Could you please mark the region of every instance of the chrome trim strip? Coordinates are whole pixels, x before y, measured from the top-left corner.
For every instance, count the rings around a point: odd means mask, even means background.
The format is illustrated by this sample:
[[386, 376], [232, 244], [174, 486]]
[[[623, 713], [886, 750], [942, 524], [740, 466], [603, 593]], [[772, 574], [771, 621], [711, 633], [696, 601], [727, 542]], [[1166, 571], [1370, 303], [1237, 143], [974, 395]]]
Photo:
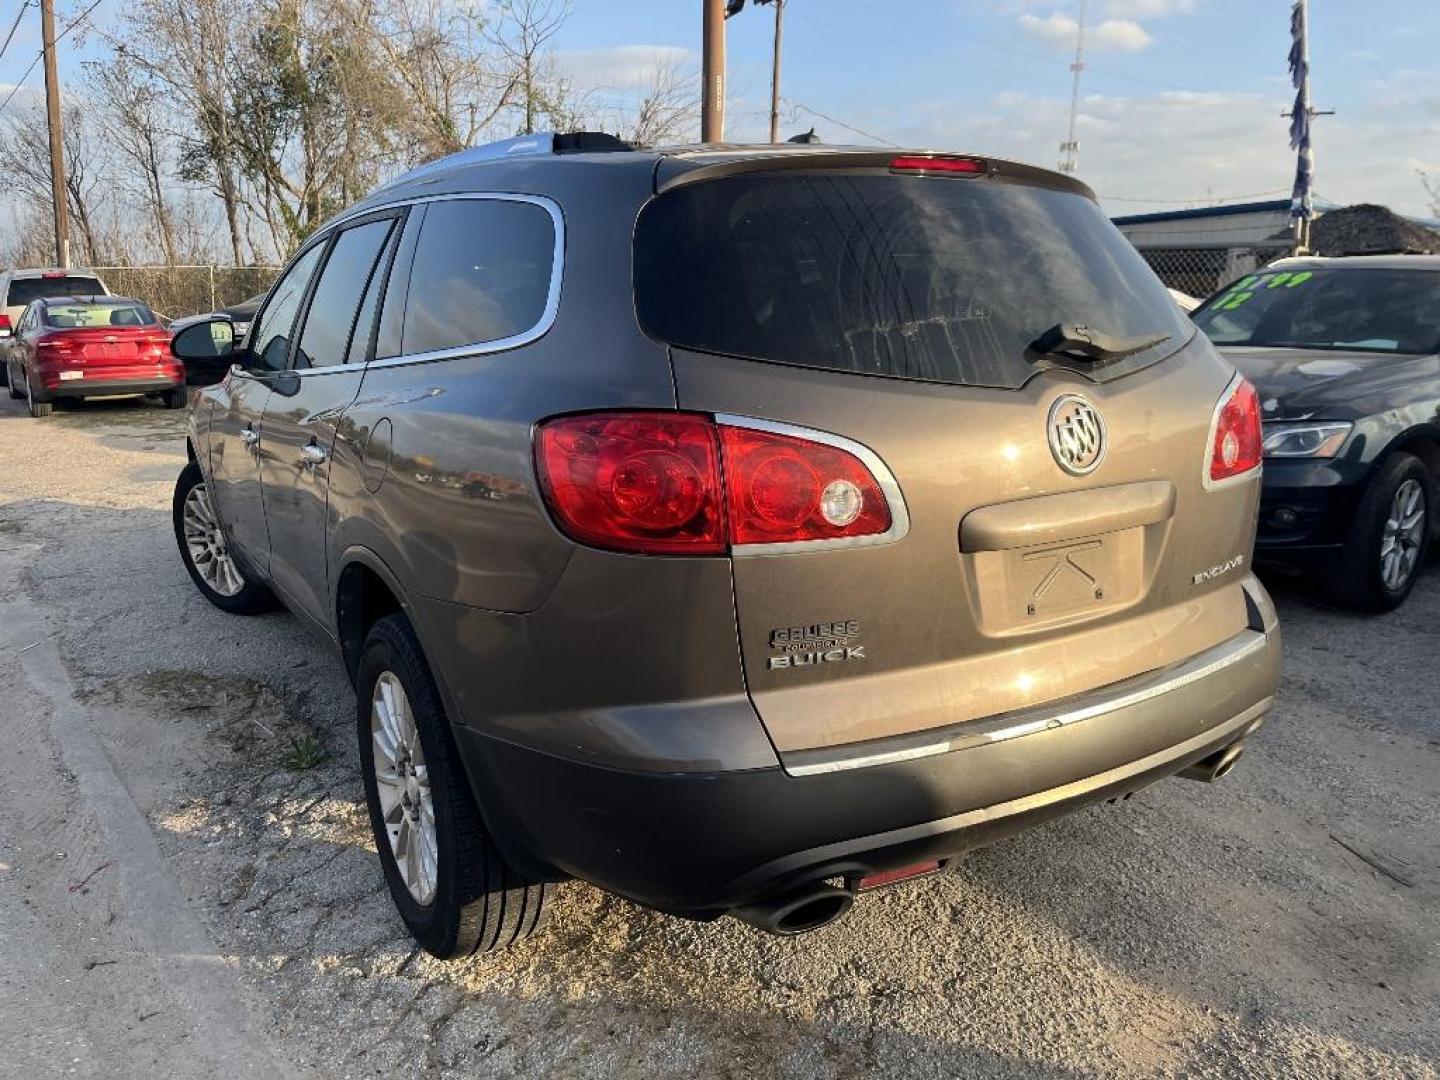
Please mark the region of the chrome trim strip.
[[[1204, 490], [1209, 491], [1221, 490], [1261, 478], [1263, 470], [1263, 449], [1262, 453], [1262, 463], [1254, 469], [1217, 481], [1210, 479], [1210, 468], [1219, 418], [1224, 406], [1244, 377], [1238, 372], [1226, 386], [1215, 406], [1208, 430], [1204, 456], [1203, 456], [1201, 477]], [[1262, 424], [1262, 443], [1263, 441], [1263, 422]]]
[[555, 242], [547, 301], [538, 323], [529, 330], [503, 339], [378, 359], [365, 363], [351, 363], [304, 369], [293, 369], [286, 373], [303, 378], [340, 372], [403, 366], [453, 358], [493, 354], [525, 346], [544, 336], [553, 325], [558, 315], [564, 268], [565, 234], [563, 211], [555, 201], [544, 196], [502, 192], [463, 192], [409, 198], [362, 209], [337, 219], [326, 232], [343, 227], [347, 220], [401, 207], [435, 202], [467, 200], [521, 202], [538, 206], [546, 210], [552, 220]]
[[739, 544], [731, 546], [731, 554], [735, 557], [800, 554], [807, 552], [874, 546], [896, 542], [904, 538], [910, 529], [910, 520], [902, 492], [892, 472], [874, 451], [859, 442], [833, 433], [791, 424], [732, 414], [716, 413], [715, 418], [718, 424], [790, 436], [835, 447], [857, 457], [869, 470], [884, 494], [891, 517], [891, 527], [883, 533], [859, 537], [788, 542]]
[[918, 744], [905, 736], [880, 742], [906, 741], [909, 745], [892, 749], [814, 760], [815, 756], [829, 751], [803, 751], [788, 757], [812, 760], [784, 764], [785, 771], [792, 776], [816, 775], [918, 759], [955, 750], [996, 743], [1053, 728], [1060, 727], [1143, 704], [1201, 680], [1257, 654], [1269, 645], [1269, 635], [1248, 630], [1197, 656], [1167, 676], [1085, 705], [1056, 712], [1042, 706], [1005, 714], [985, 720], [963, 722]]

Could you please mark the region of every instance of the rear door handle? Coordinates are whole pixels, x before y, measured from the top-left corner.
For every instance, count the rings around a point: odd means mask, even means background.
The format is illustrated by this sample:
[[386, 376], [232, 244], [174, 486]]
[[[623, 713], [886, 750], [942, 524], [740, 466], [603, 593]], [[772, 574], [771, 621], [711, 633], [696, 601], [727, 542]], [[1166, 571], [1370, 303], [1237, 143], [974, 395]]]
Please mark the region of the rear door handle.
[[303, 467], [312, 468], [325, 463], [328, 459], [328, 452], [316, 443], [312, 442], [307, 444], [302, 448], [300, 462]]

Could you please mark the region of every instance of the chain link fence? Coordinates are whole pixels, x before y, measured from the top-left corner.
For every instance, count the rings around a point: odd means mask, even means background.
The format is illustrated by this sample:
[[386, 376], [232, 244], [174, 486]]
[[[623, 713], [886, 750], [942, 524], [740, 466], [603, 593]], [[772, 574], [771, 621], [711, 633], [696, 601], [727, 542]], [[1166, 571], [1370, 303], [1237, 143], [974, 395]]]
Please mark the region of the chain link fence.
[[264, 292], [269, 288], [279, 271], [279, 266], [258, 266], [179, 265], [175, 266], [92, 266], [112, 293], [143, 300], [162, 317], [170, 319], [211, 312]]
[[1286, 240], [1250, 243], [1240, 246], [1229, 244], [1203, 244], [1188, 246], [1149, 247], [1137, 245], [1137, 250], [1168, 287], [1201, 299], [1208, 297], [1229, 283], [1275, 260], [1293, 254], [1293, 243]]

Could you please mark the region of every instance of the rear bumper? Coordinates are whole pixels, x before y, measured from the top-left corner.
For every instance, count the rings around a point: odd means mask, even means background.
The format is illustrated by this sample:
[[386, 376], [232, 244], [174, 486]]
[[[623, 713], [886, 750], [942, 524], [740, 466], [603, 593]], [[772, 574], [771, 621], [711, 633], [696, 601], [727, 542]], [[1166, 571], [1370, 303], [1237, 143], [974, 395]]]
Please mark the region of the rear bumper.
[[1273, 704], [1281, 654], [1278, 628], [1257, 613], [1256, 627], [1182, 664], [1049, 709], [959, 726], [921, 746], [915, 739], [887, 739], [844, 749], [852, 760], [787, 755], [784, 767], [717, 773], [641, 773], [583, 763], [456, 729], [476, 790], [488, 793], [487, 814], [507, 855], [528, 872], [573, 875], [657, 909], [703, 919], [817, 879], [857, 875], [960, 854], [1087, 804], [1138, 790], [1255, 731]]
[[41, 386], [36, 387], [36, 397], [47, 401], [59, 398], [157, 393], [184, 385], [183, 370], [177, 373], [156, 374], [153, 366], [144, 372], [124, 371], [102, 374], [91, 369], [82, 379], [61, 380], [57, 371], [43, 372], [41, 376]]

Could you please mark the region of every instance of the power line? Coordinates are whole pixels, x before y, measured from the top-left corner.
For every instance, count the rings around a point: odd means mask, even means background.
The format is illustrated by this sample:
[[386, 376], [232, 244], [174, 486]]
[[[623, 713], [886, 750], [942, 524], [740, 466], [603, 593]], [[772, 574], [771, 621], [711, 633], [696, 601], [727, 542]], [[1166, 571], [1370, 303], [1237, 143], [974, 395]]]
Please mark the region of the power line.
[[31, 0], [24, 0], [20, 7], [9, 31], [5, 38], [3, 45], [0, 45], [0, 57], [2, 57], [10, 45], [19, 26], [25, 12], [31, 4]]
[[894, 148], [899, 148], [899, 144], [853, 126], [793, 99], [786, 97], [781, 100], [789, 105], [870, 140]]
[[[23, 87], [44, 55], [43, 48], [33, 58], [23, 74], [0, 105], [0, 115], [8, 107], [15, 96]], [[69, 23], [55, 38], [56, 43], [63, 39], [92, 13], [104, 0], [95, 0], [77, 18]], [[30, 4], [30, 0], [25, 0], [21, 9], [21, 16]], [[0, 56], [11, 39], [7, 37], [5, 46], [0, 46]], [[15, 31], [13, 26], [11, 32], [12, 38]], [[16, 25], [18, 26], [19, 16], [17, 16]]]
[[1240, 201], [1288, 193], [1288, 187], [1253, 193], [1223, 196], [1207, 195], [1187, 198], [1122, 196], [1103, 194], [1099, 197], [1108, 201], [1178, 204], [1211, 203], [1215, 204], [1232, 201]]

